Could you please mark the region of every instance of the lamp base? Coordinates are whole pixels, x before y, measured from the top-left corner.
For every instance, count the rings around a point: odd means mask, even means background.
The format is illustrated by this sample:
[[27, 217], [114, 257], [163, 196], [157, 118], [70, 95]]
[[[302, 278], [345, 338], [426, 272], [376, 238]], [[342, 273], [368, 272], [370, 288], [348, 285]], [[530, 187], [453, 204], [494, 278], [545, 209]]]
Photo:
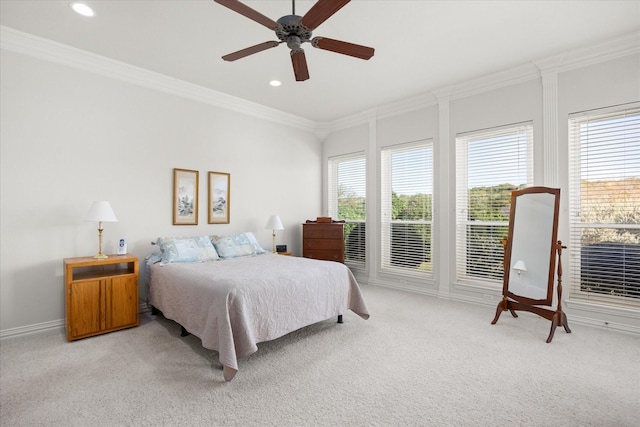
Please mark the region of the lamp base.
[[275, 235], [275, 230], [273, 230], [272, 241], [272, 253], [275, 254], [276, 252], [275, 243], [275, 239], [276, 233]]
[[95, 259], [106, 259], [109, 257], [108, 256], [103, 254], [102, 251], [102, 233], [103, 231], [101, 222], [99, 222], [98, 230], [99, 240], [99, 250], [98, 254], [93, 257]]

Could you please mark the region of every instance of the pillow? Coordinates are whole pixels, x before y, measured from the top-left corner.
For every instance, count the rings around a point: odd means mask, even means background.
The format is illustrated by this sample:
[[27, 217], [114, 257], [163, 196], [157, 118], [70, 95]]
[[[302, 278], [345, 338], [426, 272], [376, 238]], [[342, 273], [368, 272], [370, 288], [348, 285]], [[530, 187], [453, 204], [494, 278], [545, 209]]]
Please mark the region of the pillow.
[[254, 255], [266, 253], [261, 247], [252, 232], [245, 232], [224, 237], [212, 236], [214, 247], [221, 258], [231, 258]]
[[157, 243], [161, 250], [162, 256], [161, 264], [199, 262], [219, 259], [218, 254], [208, 236], [195, 236], [193, 237], [172, 237], [158, 238]]

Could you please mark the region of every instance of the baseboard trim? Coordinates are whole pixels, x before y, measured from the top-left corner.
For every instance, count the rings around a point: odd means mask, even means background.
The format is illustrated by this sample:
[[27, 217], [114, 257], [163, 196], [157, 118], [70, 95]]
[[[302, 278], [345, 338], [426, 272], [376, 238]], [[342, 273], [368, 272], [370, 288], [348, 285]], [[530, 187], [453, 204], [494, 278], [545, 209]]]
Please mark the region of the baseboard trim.
[[57, 329], [64, 329], [64, 319], [57, 320], [19, 327], [2, 330], [0, 332], [0, 340], [7, 338], [26, 335]]
[[[0, 340], [8, 338], [21, 336], [53, 330], [60, 329], [64, 330], [65, 324], [65, 318], [52, 321], [46, 322], [14, 328], [0, 330]], [[141, 302], [139, 306], [139, 314], [145, 314], [151, 312], [149, 305], [145, 302]]]
[[618, 332], [627, 333], [635, 335], [640, 335], [640, 327], [632, 325], [620, 323], [619, 322], [603, 321], [599, 319], [595, 319], [577, 315], [571, 313], [567, 313], [568, 320], [569, 326], [573, 323], [585, 325], [602, 329], [608, 330], [612, 330]]
[[[569, 324], [574, 323], [636, 335], [640, 335], [640, 327], [616, 322], [604, 322], [600, 320], [577, 315], [572, 313], [567, 313], [569, 317]], [[64, 319], [57, 320], [14, 328], [0, 330], [0, 340], [59, 329], [64, 329], [65, 323]], [[400, 286], [378, 281], [368, 281], [371, 286], [378, 286], [410, 292], [424, 294], [438, 298], [442, 298], [431, 290], [419, 289], [408, 286]], [[474, 298], [457, 294], [450, 294], [448, 298], [443, 299], [490, 307], [497, 305], [496, 301]], [[152, 312], [150, 306], [145, 302], [141, 302], [139, 306], [139, 313], [144, 314]]]
[[[640, 335], [640, 327], [636, 326], [631, 323], [627, 324], [619, 322], [608, 321], [604, 321], [600, 319], [579, 315], [571, 309], [564, 309], [563, 311], [567, 314], [569, 326], [572, 324], [578, 324], [625, 333]], [[498, 300], [494, 301], [460, 295], [451, 294], [449, 299], [461, 302], [489, 307], [494, 307], [494, 310], [497, 308]], [[496, 311], [491, 311], [492, 317]], [[566, 301], [564, 305], [569, 305]], [[550, 305], [549, 309], [553, 309]]]

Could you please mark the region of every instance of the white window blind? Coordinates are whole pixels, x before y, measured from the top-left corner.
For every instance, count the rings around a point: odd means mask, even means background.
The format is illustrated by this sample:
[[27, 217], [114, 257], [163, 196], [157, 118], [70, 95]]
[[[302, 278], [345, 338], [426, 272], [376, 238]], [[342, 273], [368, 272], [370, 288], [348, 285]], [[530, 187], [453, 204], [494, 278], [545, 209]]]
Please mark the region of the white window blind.
[[571, 275], [570, 298], [624, 306], [640, 307], [640, 102], [620, 107], [598, 110], [571, 115], [569, 119], [570, 167], [570, 239], [569, 246]]
[[381, 263], [382, 270], [391, 270], [397, 273], [412, 273], [430, 274], [432, 270], [431, 260], [432, 248], [433, 175], [433, 145], [431, 141], [421, 141], [419, 142], [384, 148], [381, 153]]
[[462, 134], [456, 136], [456, 270], [457, 280], [502, 283], [504, 248], [502, 240], [507, 238], [511, 195], [512, 191], [533, 185], [533, 128], [530, 122]]
[[356, 153], [348, 155], [330, 158], [328, 162], [328, 214], [334, 219], [345, 221], [344, 233], [345, 251], [345, 263], [363, 266], [366, 260], [366, 249], [365, 245], [366, 229], [366, 158], [364, 153]]

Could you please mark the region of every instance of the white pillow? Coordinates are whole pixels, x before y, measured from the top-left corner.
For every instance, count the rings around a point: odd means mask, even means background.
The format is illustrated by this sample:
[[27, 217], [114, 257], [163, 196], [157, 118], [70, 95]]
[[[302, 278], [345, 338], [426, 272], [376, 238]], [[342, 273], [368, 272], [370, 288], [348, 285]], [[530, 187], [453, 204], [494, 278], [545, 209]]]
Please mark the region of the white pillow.
[[208, 236], [194, 236], [192, 237], [172, 237], [158, 238], [157, 243], [161, 250], [162, 256], [161, 264], [176, 263], [186, 263], [199, 262], [211, 260], [218, 260], [219, 257], [217, 252]]
[[261, 254], [266, 253], [261, 247], [252, 232], [245, 232], [228, 236], [215, 238], [217, 236], [212, 236], [214, 246], [220, 258], [227, 258], [225, 259]]

